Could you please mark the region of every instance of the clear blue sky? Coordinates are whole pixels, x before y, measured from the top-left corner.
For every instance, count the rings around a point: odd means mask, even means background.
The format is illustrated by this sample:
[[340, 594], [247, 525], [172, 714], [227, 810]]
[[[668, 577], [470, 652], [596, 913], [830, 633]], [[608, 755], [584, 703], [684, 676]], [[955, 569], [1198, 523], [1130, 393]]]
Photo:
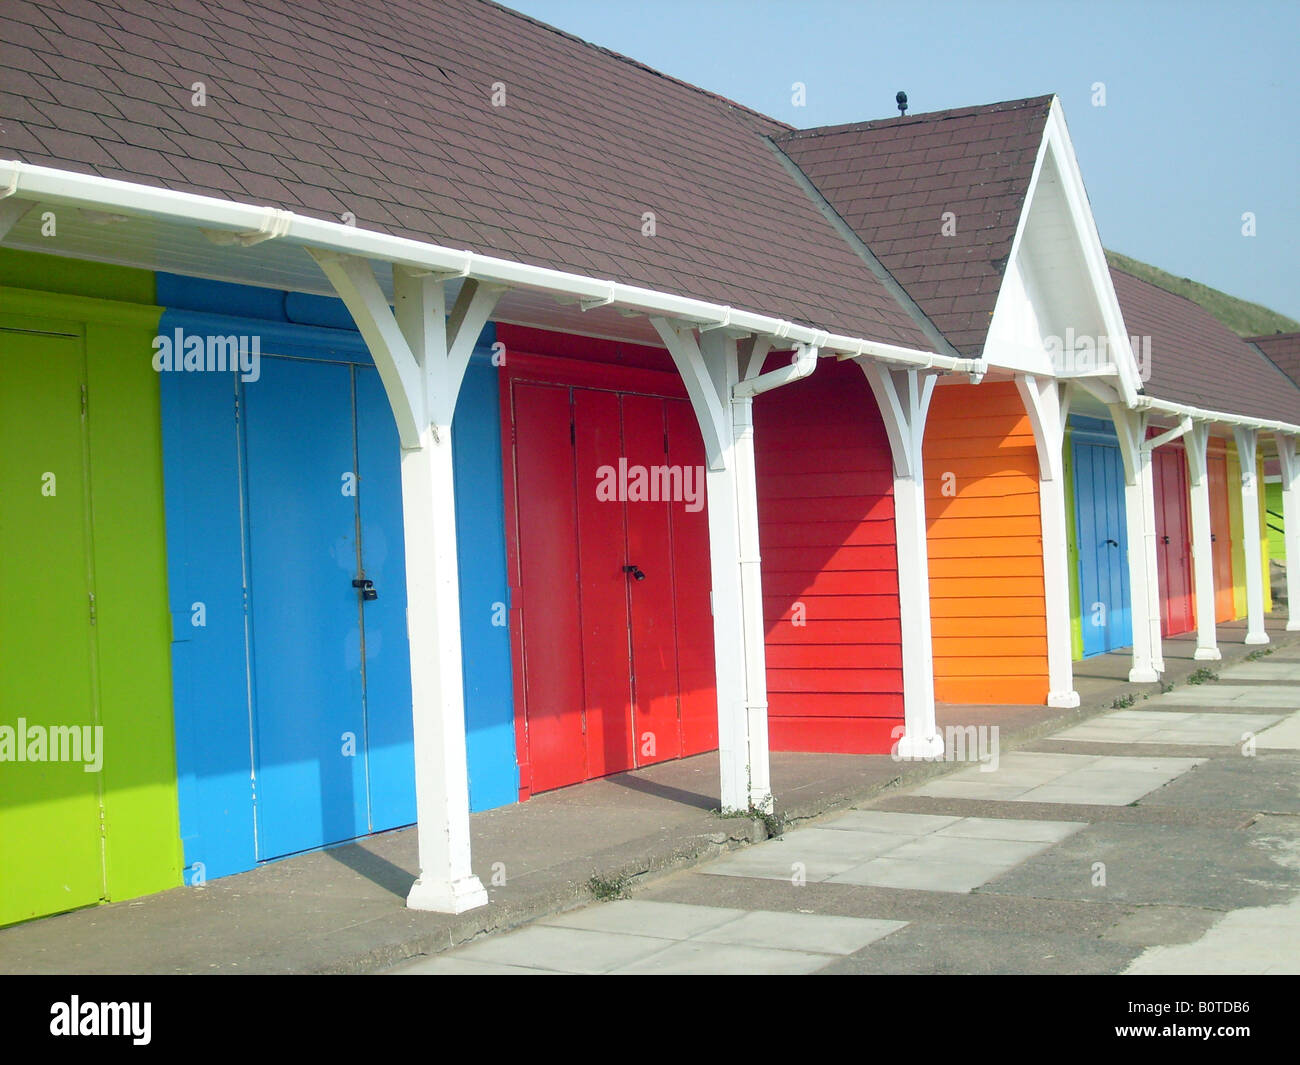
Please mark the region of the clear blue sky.
[[[1108, 0], [868, 0], [645, 0], [505, 0], [508, 6], [794, 125], [804, 127], [893, 116], [895, 91], [906, 90], [913, 113], [1051, 93], [1060, 96], [1104, 245], [1300, 319], [1300, 0], [1261, 0], [1113, 3]], [[791, 106], [791, 84], [807, 84], [807, 106]], [[1257, 236], [1243, 237], [1241, 215], [1249, 210], [1256, 215]], [[1107, 106], [1093, 107], [1091, 86], [1104, 82]]]

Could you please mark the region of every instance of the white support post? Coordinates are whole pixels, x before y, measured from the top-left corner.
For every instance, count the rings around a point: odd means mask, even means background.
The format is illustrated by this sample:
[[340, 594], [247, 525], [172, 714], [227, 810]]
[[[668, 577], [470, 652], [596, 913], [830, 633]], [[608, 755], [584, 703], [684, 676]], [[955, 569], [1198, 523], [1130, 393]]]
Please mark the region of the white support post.
[[936, 724], [924, 477], [922, 450], [926, 419], [937, 376], [912, 369], [894, 369], [862, 357], [855, 360], [871, 385], [885, 425], [892, 452], [904, 692], [904, 732], [894, 750], [900, 759], [930, 759], [942, 757], [945, 745]]
[[1125, 475], [1126, 526], [1128, 544], [1133, 646], [1129, 681], [1136, 683], [1156, 682], [1164, 670], [1156, 547], [1154, 495], [1154, 477], [1150, 450], [1144, 447], [1149, 418], [1145, 412], [1131, 410], [1121, 404], [1112, 404], [1110, 409], [1119, 440]]
[[[765, 650], [752, 422], [752, 398], [732, 398], [741, 373], [737, 341], [724, 331], [709, 331], [698, 339], [689, 327], [657, 318], [652, 319], [684, 380], [703, 435], [709, 467], [705, 476], [709, 526], [720, 769], [721, 809], [729, 811], [773, 809], [770, 775]], [[751, 356], [749, 369], [758, 370]]]
[[1300, 616], [1297, 612], [1300, 607], [1300, 461], [1297, 456], [1296, 437], [1278, 433], [1275, 438], [1281, 467], [1283, 506], [1284, 540], [1287, 589], [1288, 631], [1300, 631]]
[[1247, 625], [1246, 644], [1266, 644], [1270, 641], [1265, 628], [1263, 601], [1263, 564], [1260, 549], [1261, 542], [1257, 466], [1257, 430], [1248, 427], [1234, 426], [1234, 436], [1240, 465], [1247, 608]]
[[1066, 515], [1063, 450], [1064, 434], [1070, 399], [1068, 383], [1061, 384], [1053, 379], [1020, 374], [1015, 379], [1033, 427], [1040, 466], [1040, 513], [1047, 630], [1049, 687], [1047, 706], [1071, 709], [1080, 705], [1080, 697], [1073, 687]]
[[1197, 647], [1194, 653], [1194, 660], [1213, 661], [1222, 657], [1217, 645], [1212, 528], [1209, 492], [1208, 461], [1209, 422], [1195, 421], [1185, 437], [1191, 501], [1192, 546], [1197, 624]]
[[367, 261], [312, 252], [351, 313], [374, 358], [396, 418], [402, 445], [401, 466], [416, 785], [419, 874], [406, 899], [409, 908], [457, 914], [488, 903], [487, 892], [472, 871], [451, 430], [455, 404], [472, 349], [501, 291], [466, 280], [448, 321], [443, 281], [429, 273], [394, 267], [395, 314], [389, 307]]

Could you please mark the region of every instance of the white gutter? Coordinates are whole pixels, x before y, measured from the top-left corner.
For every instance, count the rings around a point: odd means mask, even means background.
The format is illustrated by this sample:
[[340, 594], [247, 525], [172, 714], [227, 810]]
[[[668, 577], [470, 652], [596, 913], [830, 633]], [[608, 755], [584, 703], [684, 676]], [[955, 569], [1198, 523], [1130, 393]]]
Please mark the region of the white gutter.
[[12, 161], [0, 161], [0, 199], [13, 195], [56, 206], [89, 207], [230, 234], [230, 242], [247, 244], [269, 239], [431, 271], [446, 278], [465, 277], [513, 288], [525, 288], [572, 296], [592, 307], [612, 303], [702, 326], [722, 327], [782, 339], [850, 357], [866, 356], [888, 363], [976, 375], [985, 373], [985, 360], [958, 358], [840, 334], [831, 334], [785, 320], [648, 289], [394, 236], [281, 210]]
[[1269, 432], [1300, 436], [1300, 426], [1278, 421], [1273, 421], [1209, 410], [1159, 399], [1145, 395], [1138, 395], [1132, 409], [1167, 414], [1182, 418], [1233, 425]]

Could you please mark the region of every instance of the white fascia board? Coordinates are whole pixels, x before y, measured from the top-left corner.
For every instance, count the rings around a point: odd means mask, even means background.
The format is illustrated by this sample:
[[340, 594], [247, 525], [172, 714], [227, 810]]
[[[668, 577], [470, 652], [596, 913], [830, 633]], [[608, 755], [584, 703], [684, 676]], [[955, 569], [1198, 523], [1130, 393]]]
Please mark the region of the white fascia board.
[[612, 303], [694, 326], [722, 327], [816, 347], [828, 354], [869, 357], [885, 362], [979, 375], [985, 370], [983, 360], [959, 358], [825, 331], [785, 320], [663, 292], [385, 234], [333, 221], [310, 218], [288, 211], [0, 159], [0, 193], [51, 204], [98, 209], [229, 234], [251, 244], [263, 239], [277, 239], [311, 248], [377, 260], [452, 277], [467, 277], [493, 284], [571, 296], [595, 306]]

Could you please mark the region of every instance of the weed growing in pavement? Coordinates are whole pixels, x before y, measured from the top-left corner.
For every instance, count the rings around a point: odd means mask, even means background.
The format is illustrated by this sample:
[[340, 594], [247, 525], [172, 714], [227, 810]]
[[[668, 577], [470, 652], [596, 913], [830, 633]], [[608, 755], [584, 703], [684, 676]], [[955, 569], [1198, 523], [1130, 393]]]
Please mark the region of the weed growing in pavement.
[[1273, 653], [1273, 648], [1268, 647], [1256, 649], [1245, 656], [1245, 661], [1257, 661]]
[[1219, 677], [1218, 673], [1206, 667], [1201, 667], [1187, 677], [1187, 683], [1194, 685], [1202, 684], [1208, 681], [1218, 681]]
[[594, 898], [600, 901], [608, 901], [627, 898], [627, 887], [630, 879], [625, 875], [620, 874], [612, 877], [593, 875], [589, 880], [587, 885]]
[[1128, 693], [1115, 699], [1111, 705], [1111, 709], [1117, 710], [1129, 708], [1134, 705], [1135, 699], [1134, 694]]
[[1175, 687], [1175, 685], [1171, 680], [1170, 682], [1162, 682], [1159, 689], [1161, 694], [1166, 694], [1173, 691]]

